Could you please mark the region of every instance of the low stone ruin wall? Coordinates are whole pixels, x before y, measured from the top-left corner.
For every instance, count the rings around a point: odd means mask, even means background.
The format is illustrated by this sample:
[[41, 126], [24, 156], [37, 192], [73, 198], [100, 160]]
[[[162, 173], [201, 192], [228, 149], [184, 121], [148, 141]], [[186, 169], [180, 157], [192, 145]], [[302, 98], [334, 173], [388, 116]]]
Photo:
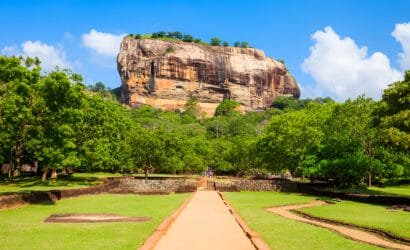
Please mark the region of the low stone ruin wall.
[[168, 194], [174, 192], [178, 193], [185, 192], [192, 192], [196, 191], [197, 187], [197, 181], [188, 179], [160, 179], [148, 180], [136, 178], [125, 178], [119, 180], [119, 185], [111, 192], [121, 192], [143, 194]]
[[40, 191], [36, 191], [25, 193], [17, 193], [5, 195], [0, 195], [0, 209], [1, 209], [19, 206], [24, 204], [47, 203], [53, 203], [58, 200], [65, 198], [73, 197], [90, 194], [111, 193], [124, 193], [147, 194], [168, 194], [174, 192], [179, 193], [196, 191], [197, 187], [197, 183], [195, 180], [177, 179], [163, 179], [149, 180], [130, 178], [114, 178], [105, 181], [103, 184], [84, 188], [60, 190]]
[[216, 180], [218, 181], [208, 181], [208, 189], [215, 189], [219, 191], [225, 192], [234, 191], [272, 191], [293, 192], [297, 192], [297, 185], [293, 182], [286, 179], [260, 180], [255, 180], [237, 179], [239, 180], [222, 181]]

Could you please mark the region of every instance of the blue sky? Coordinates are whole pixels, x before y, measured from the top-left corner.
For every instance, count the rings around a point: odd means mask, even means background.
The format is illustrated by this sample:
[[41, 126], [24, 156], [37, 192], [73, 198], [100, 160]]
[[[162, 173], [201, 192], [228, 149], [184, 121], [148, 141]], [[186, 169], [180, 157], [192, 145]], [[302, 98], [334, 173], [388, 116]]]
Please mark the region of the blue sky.
[[403, 70], [410, 67], [410, 1], [400, 0], [354, 0], [326, 1], [320, 0], [298, 1], [159, 1], [16, 1], [2, 0], [0, 4], [0, 50], [2, 54], [12, 54], [39, 55], [50, 64], [44, 66], [51, 68], [53, 63], [70, 67], [74, 71], [84, 75], [87, 83], [101, 81], [113, 88], [121, 84], [116, 68], [115, 57], [117, 38], [126, 33], [148, 33], [162, 30], [167, 31], [180, 31], [208, 41], [213, 35], [230, 42], [239, 41], [248, 41], [250, 45], [264, 50], [267, 55], [284, 60], [302, 88], [303, 97], [328, 96], [341, 100], [363, 93], [376, 98], [380, 96], [381, 91], [389, 82], [400, 79]]

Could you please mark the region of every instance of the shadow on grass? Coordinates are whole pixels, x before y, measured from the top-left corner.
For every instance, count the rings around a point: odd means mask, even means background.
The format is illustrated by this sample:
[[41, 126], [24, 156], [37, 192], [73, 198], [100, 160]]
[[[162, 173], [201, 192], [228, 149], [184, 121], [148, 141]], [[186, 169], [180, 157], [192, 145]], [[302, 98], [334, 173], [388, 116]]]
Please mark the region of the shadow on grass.
[[57, 189], [64, 189], [70, 187], [74, 188], [78, 188], [96, 185], [102, 183], [102, 180], [96, 177], [86, 177], [64, 176], [59, 176], [57, 180], [51, 180], [41, 181], [40, 176], [19, 176], [21, 177], [7, 178], [0, 178], [0, 194], [26, 193], [29, 193], [35, 191], [43, 191]]

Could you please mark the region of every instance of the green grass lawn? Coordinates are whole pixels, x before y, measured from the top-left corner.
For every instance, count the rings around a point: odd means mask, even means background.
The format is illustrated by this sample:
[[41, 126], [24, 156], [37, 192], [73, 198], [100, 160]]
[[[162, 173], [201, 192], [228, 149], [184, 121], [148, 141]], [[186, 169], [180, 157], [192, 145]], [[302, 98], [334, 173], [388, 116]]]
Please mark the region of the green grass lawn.
[[369, 190], [377, 192], [384, 194], [390, 194], [404, 196], [409, 196], [410, 198], [410, 185], [398, 185], [400, 186], [395, 186], [377, 187], [371, 187]]
[[366, 244], [353, 241], [345, 238], [329, 230], [321, 228], [308, 224], [287, 219], [269, 212], [264, 209], [274, 206], [305, 203], [313, 199], [314, 197], [292, 194], [273, 192], [235, 192], [223, 194], [248, 225], [255, 231], [259, 233], [266, 243], [273, 249], [366, 249], [378, 249], [377, 247]]
[[[410, 197], [410, 185], [406, 184], [404, 185], [390, 186], [382, 187], [378, 187], [374, 186], [370, 188], [362, 188], [356, 187], [345, 189], [336, 189], [337, 192], [357, 193], [361, 194], [378, 195], [383, 195], [402, 196], [406, 196]], [[330, 191], [334, 191], [330, 188], [324, 188], [324, 190]]]
[[47, 180], [42, 182], [39, 176], [21, 176], [13, 178], [7, 178], [4, 176], [0, 176], [0, 194], [19, 192], [39, 191], [67, 189], [81, 188], [95, 185], [103, 183], [103, 178], [114, 177], [120, 177], [124, 175], [117, 173], [95, 172], [93, 173], [75, 173], [71, 176], [61, 175], [58, 176], [57, 180]]
[[403, 237], [410, 238], [410, 213], [402, 210], [387, 210], [385, 206], [375, 205], [356, 202], [348, 201], [344, 201], [337, 204], [319, 207], [314, 207], [301, 209], [301, 211], [306, 212], [312, 215], [316, 216], [340, 221], [373, 228], [384, 230]]
[[[118, 249], [135, 249], [143, 243], [160, 223], [164, 219], [180, 206], [189, 194], [180, 194], [148, 196], [103, 194], [105, 195], [84, 196], [62, 200], [53, 205], [31, 205], [14, 209], [0, 211], [0, 249]], [[42, 223], [50, 214], [59, 214], [61, 213], [115, 213], [127, 216], [149, 216], [153, 218], [151, 221], [139, 223], [126, 222], [104, 223]]]
[[99, 177], [88, 174], [75, 174], [72, 176], [60, 176], [55, 180], [49, 180], [42, 182], [40, 178], [36, 176], [24, 177], [20, 177], [8, 179], [0, 179], [0, 194], [16, 192], [41, 191], [57, 189], [63, 189], [80, 188], [100, 184], [103, 182]]

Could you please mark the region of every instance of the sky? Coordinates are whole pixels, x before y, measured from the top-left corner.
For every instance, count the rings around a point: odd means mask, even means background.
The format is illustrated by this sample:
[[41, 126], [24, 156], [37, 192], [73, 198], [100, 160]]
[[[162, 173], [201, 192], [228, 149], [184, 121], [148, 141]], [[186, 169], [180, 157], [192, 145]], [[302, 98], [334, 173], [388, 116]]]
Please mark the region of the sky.
[[382, 91], [388, 84], [402, 79], [404, 70], [410, 69], [410, 0], [334, 0], [330, 1], [318, 0], [278, 0], [192, 1], [151, 0], [147, 1], [63, 1], [39, 1], [0, 0], [0, 54], [9, 55], [37, 56], [42, 60], [43, 70], [48, 73], [56, 66], [67, 68], [84, 76], [87, 85], [100, 81], [112, 88], [120, 86], [121, 82], [117, 71], [116, 60], [120, 42], [123, 36], [130, 33], [150, 33], [158, 31], [180, 31], [209, 42], [211, 37], [218, 37], [231, 43], [238, 41], [247, 41], [251, 46], [264, 50], [267, 56], [283, 60], [301, 88], [303, 98], [323, 97], [328, 96], [341, 101], [363, 94], [376, 99], [380, 98]]

